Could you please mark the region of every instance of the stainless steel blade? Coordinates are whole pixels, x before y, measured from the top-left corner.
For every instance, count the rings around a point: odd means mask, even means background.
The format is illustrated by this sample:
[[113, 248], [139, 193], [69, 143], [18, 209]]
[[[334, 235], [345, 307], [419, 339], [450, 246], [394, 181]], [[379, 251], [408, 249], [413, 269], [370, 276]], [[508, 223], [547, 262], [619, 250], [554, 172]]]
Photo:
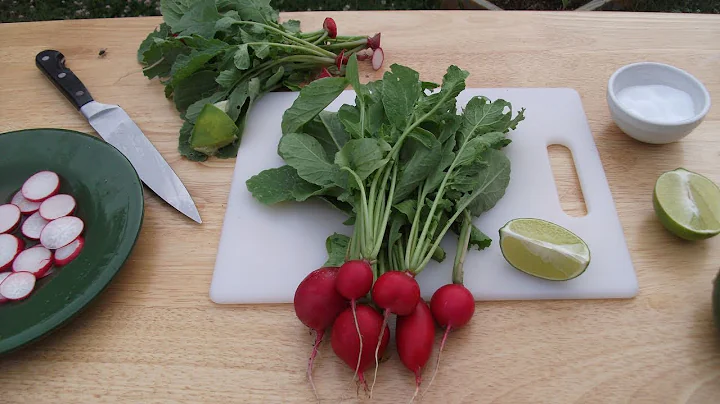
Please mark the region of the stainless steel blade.
[[88, 120], [91, 125], [105, 141], [112, 145], [125, 155], [134, 167], [142, 181], [159, 196], [169, 204], [198, 223], [202, 223], [199, 213], [188, 191], [179, 178], [166, 161], [124, 110], [116, 105], [103, 104], [95, 101], [91, 101], [81, 107], [80, 111]]

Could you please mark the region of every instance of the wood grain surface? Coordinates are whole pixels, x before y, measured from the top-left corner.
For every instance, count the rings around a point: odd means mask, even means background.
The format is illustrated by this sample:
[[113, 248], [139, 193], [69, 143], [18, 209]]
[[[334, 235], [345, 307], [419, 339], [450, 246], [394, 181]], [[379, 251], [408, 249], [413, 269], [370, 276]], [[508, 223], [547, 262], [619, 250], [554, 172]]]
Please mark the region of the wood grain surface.
[[[699, 77], [715, 98], [720, 98], [720, 17], [711, 15], [444, 11], [440, 12], [332, 12], [343, 34], [382, 32], [386, 59], [384, 68], [395, 62], [414, 67], [424, 79], [438, 81], [450, 63], [471, 71], [468, 87], [573, 87], [580, 92], [620, 216], [639, 279], [640, 293], [636, 299], [611, 301], [540, 301], [479, 303], [472, 325], [451, 334], [437, 378], [423, 403], [653, 403], [717, 403], [720, 399], [720, 334], [712, 327], [711, 284], [720, 266], [720, 238], [693, 243], [679, 241], [664, 230], [654, 216], [650, 199], [654, 182], [661, 172], [683, 166], [720, 182], [720, 109], [712, 107], [706, 121], [682, 142], [661, 146], [642, 145], [621, 133], [611, 120], [605, 100], [606, 82], [613, 71], [627, 63], [649, 60], [673, 64]], [[294, 403], [314, 401], [304, 373], [312, 339], [288, 305], [218, 306], [207, 297], [234, 161], [214, 160], [199, 164], [181, 159], [176, 150], [180, 119], [158, 83], [144, 78], [136, 61], [137, 44], [160, 22], [159, 17], [13, 24], [0, 24], [0, 132], [37, 127], [60, 127], [92, 133], [92, 129], [34, 66], [34, 54], [49, 47], [63, 51], [71, 67], [100, 102], [119, 103], [132, 116], [180, 176], [197, 202], [204, 224], [196, 225], [149, 194], [142, 235], [129, 261], [106, 292], [72, 323], [36, 344], [0, 359], [0, 400], [4, 403]], [[325, 344], [317, 361], [315, 379], [322, 402], [358, 402], [351, 374]], [[372, 402], [406, 402], [413, 395], [413, 378], [394, 355], [379, 371]], [[572, 160], [552, 155], [563, 200], [579, 200]], [[281, 18], [300, 18], [305, 30], [317, 29], [328, 12], [283, 14]], [[382, 77], [365, 66], [363, 81]], [[582, 215], [582, 203], [563, 206]], [[99, 49], [107, 48], [107, 57], [98, 58]]]

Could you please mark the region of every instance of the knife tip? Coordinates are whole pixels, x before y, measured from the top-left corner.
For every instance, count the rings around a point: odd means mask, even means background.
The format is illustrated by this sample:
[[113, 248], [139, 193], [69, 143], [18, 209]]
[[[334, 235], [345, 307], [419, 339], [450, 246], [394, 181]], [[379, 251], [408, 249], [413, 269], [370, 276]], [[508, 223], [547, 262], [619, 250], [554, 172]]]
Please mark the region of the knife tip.
[[203, 222], [197, 209], [196, 208], [189, 211], [191, 212], [181, 211], [181, 212], [191, 219], [199, 224], [202, 224]]

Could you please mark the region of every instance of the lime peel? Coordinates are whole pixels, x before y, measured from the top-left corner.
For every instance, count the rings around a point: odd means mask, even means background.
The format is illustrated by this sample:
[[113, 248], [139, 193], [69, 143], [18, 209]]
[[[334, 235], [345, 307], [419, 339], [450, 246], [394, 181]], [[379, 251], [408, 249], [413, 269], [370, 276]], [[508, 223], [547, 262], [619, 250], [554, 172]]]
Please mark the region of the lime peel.
[[562, 281], [575, 278], [584, 272], [590, 264], [590, 251], [587, 245], [581, 238], [561, 226], [541, 219], [528, 218], [512, 219], [500, 229], [500, 247], [504, 257], [510, 265], [519, 270], [530, 275], [547, 280]]
[[214, 104], [205, 104], [196, 120], [189, 141], [192, 148], [197, 151], [205, 154], [209, 156], [214, 155], [219, 149], [232, 143], [238, 139], [238, 129], [235, 123], [223, 109], [224, 105], [218, 106]]
[[709, 179], [697, 173], [681, 168], [663, 173], [657, 180], [653, 194], [653, 207], [659, 220], [666, 229], [676, 236], [688, 240], [698, 240], [710, 238], [720, 233], [720, 189]]

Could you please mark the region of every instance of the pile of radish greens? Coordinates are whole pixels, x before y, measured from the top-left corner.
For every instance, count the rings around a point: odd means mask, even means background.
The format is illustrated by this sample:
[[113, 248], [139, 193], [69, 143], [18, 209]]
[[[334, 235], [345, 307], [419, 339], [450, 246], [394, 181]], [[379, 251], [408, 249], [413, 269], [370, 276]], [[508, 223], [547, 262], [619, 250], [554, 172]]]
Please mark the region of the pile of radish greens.
[[[464, 89], [468, 72], [453, 65], [448, 68], [440, 85], [420, 80], [418, 72], [394, 63], [381, 80], [360, 84], [357, 59], [354, 55], [349, 58], [345, 77], [322, 78], [304, 87], [293, 104], [283, 115], [282, 134], [277, 150], [287, 165], [262, 171], [246, 182], [254, 198], [267, 205], [319, 197], [347, 214], [346, 224], [353, 226], [352, 237], [333, 233], [327, 240], [328, 260], [323, 267], [310, 273], [297, 288], [294, 302], [296, 314], [303, 323], [317, 332], [317, 338], [308, 366], [308, 375], [311, 383], [312, 363], [325, 331], [331, 327], [331, 344], [334, 351], [358, 376], [358, 381], [367, 387], [363, 372], [375, 362], [375, 371], [389, 341], [388, 319], [392, 313], [397, 316], [395, 337], [399, 356], [404, 365], [416, 375], [416, 395], [420, 386], [422, 370], [431, 355], [436, 321], [445, 331], [440, 347], [441, 352], [449, 331], [469, 323], [474, 311], [474, 297], [463, 285], [463, 262], [469, 248], [487, 248], [492, 241], [472, 223], [473, 219], [494, 206], [503, 195], [510, 179], [510, 162], [501, 149], [511, 143], [507, 136], [524, 118], [524, 108], [513, 117], [511, 104], [501, 99], [492, 101], [484, 97], [473, 97], [458, 114], [457, 97]], [[436, 290], [428, 306], [420, 297], [420, 290], [415, 278], [433, 260], [441, 262], [446, 256], [439, 243], [449, 231], [458, 237], [451, 283]], [[356, 94], [354, 105], [343, 104], [336, 113], [324, 110], [349, 84]]]
[[[171, 98], [184, 121], [179, 138], [179, 152], [192, 161], [203, 161], [212, 156], [223, 158], [236, 156], [248, 111], [259, 97], [267, 92], [284, 89], [295, 91], [316, 78], [343, 74], [349, 55], [358, 54], [359, 58], [371, 60], [374, 68], [380, 69], [384, 56], [380, 43], [380, 34], [348, 36], [338, 35], [338, 28], [333, 18], [326, 18], [321, 29], [302, 33], [299, 20], [291, 20], [279, 23], [279, 12], [270, 5], [270, 0], [162, 0], [160, 9], [164, 22], [141, 43], [137, 52], [138, 61], [143, 65], [143, 72], [148, 79], [159, 78], [165, 88], [166, 97]], [[222, 108], [237, 126], [237, 131], [227, 133], [215, 140], [213, 147], [192, 143], [193, 130], [204, 107], [209, 104]]]

